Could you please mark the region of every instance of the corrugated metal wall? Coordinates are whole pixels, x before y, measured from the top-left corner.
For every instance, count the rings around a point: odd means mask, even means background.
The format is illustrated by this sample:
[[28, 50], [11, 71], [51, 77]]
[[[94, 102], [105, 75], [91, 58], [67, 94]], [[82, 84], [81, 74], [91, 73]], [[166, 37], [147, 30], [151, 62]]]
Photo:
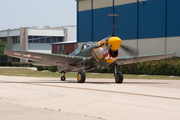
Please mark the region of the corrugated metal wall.
[[83, 0], [79, 2], [78, 3], [78, 11], [80, 11], [91, 10], [91, 0]]
[[88, 11], [83, 11], [78, 13], [78, 18], [77, 22], [78, 20], [77, 27], [77, 37], [78, 35], [77, 39], [78, 37], [77, 41], [79, 42], [90, 41], [92, 40], [92, 14], [91, 10], [86, 10]]
[[67, 30], [67, 41], [77, 41], [77, 31], [76, 33], [77, 28], [74, 24], [73, 26], [64, 26]]
[[83, 0], [81, 1], [77, 1], [77, 9], [78, 7], [77, 12], [77, 39], [79, 40], [76, 40], [80, 42], [87, 41], [91, 41], [92, 39], [92, 9], [91, 11], [92, 7], [92, 1], [90, 0]]
[[28, 35], [31, 36], [37, 36], [35, 35], [40, 36], [65, 36], [64, 31], [64, 29], [56, 29], [58, 30], [50, 29], [46, 29], [48, 30], [42, 29], [33, 29], [29, 28], [28, 31]]
[[135, 3], [138, 1], [136, 0], [114, 0], [114, 4], [115, 6], [120, 5], [128, 4]]
[[7, 36], [20, 36], [20, 30], [18, 29], [14, 29], [9, 31], [9, 35]]
[[112, 30], [110, 24], [110, 22], [107, 15], [112, 13], [113, 12], [113, 8], [111, 7], [107, 7], [105, 8], [97, 9], [93, 9], [93, 29], [92, 33], [93, 31], [93, 36], [92, 40], [94, 41], [98, 41], [112, 34]]
[[9, 30], [4, 30], [0, 31], [0, 37], [14, 36], [20, 36], [20, 29], [7, 29]]
[[166, 28], [167, 32], [167, 37], [178, 36], [180, 36], [180, 0], [167, 0], [167, 30]]
[[97, 9], [101, 8], [112, 7], [113, 5], [113, 0], [93, 0], [93, 9]]
[[[132, 2], [134, 3], [128, 4], [118, 5], [114, 7], [114, 12], [119, 15], [118, 20], [118, 24], [117, 35], [121, 37], [122, 40], [137, 39], [137, 2]], [[126, 2], [128, 2], [127, 0]]]
[[[112, 14], [114, 11], [114, 13], [119, 15], [119, 25], [118, 34], [123, 40], [130, 39], [138, 39], [163, 37], [180, 36], [180, 8], [179, 10], [180, 4], [180, 0], [158, 0], [160, 1], [154, 0], [138, 0], [141, 1], [137, 3], [137, 0], [105, 0], [107, 1], [101, 0], [79, 0], [78, 3], [78, 30], [78, 41], [81, 42], [85, 42], [88, 40], [96, 41], [110, 34], [111, 34], [111, 30], [109, 21], [108, 16], [108, 14]], [[144, 1], [144, 3], [143, 4], [140, 2]], [[114, 6], [113, 8], [113, 4], [114, 2]]]
[[167, 13], [166, 30], [166, 51], [167, 53], [176, 51], [177, 53], [180, 57], [180, 51], [179, 47], [180, 43], [180, 0], [167, 0]]
[[148, 0], [150, 1], [145, 1], [144, 4], [139, 3], [138, 8], [139, 8], [138, 13], [138, 39], [146, 38], [150, 38], [165, 37], [165, 21], [166, 15], [165, 17], [166, 5], [166, 0]]
[[0, 32], [0, 37], [7, 37], [8, 35], [8, 31], [7, 30], [3, 30], [1, 31]]
[[33, 52], [46, 53], [51, 53], [51, 44], [45, 43], [28, 43], [28, 50], [29, 52]]

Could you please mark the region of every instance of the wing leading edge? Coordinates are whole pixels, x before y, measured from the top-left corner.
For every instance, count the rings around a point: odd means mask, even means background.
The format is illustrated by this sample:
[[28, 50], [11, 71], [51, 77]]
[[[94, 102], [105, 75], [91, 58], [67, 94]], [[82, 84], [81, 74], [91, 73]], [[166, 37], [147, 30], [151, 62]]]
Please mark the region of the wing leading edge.
[[164, 59], [170, 57], [177, 55], [175, 54], [177, 53], [172, 53], [170, 54], [161, 54], [147, 55], [134, 56], [128, 57], [118, 57], [117, 62], [117, 64], [121, 65], [125, 64], [129, 64], [133, 63], [142, 62], [156, 60]]
[[52, 54], [38, 53], [32, 52], [22, 51], [6, 50], [5, 49], [4, 53], [9, 56], [14, 57], [26, 59], [35, 61], [40, 64], [46, 65], [63, 66], [70, 66], [71, 64], [75, 64], [85, 59], [89, 59], [87, 57], [73, 56], [66, 55]]

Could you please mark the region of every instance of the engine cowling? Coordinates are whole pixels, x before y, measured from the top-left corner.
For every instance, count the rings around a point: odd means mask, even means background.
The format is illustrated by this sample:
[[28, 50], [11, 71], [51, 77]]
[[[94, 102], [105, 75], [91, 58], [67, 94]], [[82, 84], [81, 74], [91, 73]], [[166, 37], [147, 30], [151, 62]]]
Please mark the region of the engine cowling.
[[105, 61], [109, 63], [113, 63], [115, 60], [116, 62], [116, 60], [118, 56], [118, 50], [114, 50], [110, 49], [105, 51], [104, 52], [103, 56]]
[[98, 47], [100, 48], [95, 48], [92, 53], [92, 54], [96, 60], [97, 62], [101, 62], [104, 61], [109, 63], [113, 63], [115, 60], [116, 62], [116, 60], [118, 56], [118, 50], [115, 50], [109, 49], [105, 47]]

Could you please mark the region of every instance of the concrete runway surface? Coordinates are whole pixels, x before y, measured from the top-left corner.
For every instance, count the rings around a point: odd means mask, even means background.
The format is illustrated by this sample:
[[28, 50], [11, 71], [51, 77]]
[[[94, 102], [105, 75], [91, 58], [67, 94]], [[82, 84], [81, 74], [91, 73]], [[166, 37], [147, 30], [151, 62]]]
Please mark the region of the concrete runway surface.
[[27, 77], [0, 76], [0, 120], [180, 120], [180, 81], [176, 80], [142, 80], [124, 79], [124, 84], [118, 84], [114, 83], [114, 79], [93, 79], [87, 78], [84, 84], [77, 83], [75, 78], [68, 78], [64, 83], [58, 78]]

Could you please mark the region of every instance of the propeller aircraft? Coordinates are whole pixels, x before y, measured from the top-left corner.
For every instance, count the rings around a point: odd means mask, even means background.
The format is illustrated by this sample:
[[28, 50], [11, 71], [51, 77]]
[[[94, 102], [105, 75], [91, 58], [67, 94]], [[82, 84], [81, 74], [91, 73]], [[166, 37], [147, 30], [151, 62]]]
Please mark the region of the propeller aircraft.
[[[58, 49], [58, 54], [49, 54], [32, 52], [22, 51], [9, 50], [5, 50], [5, 54], [9, 56], [20, 58], [28, 59], [31, 60], [36, 61], [35, 65], [46, 66], [57, 66], [58, 68], [58, 72], [60, 73], [64, 73], [64, 74], [61, 78], [62, 82], [66, 80], [65, 73], [67, 72], [76, 71], [78, 72], [77, 77], [77, 81], [80, 83], [84, 83], [86, 79], [85, 71], [89, 71], [96, 68], [103, 69], [107, 68], [108, 67], [114, 67], [115, 74], [114, 72], [114, 74], [116, 83], [122, 83], [123, 81], [123, 76], [122, 72], [118, 71], [117, 71], [116, 67], [119, 65], [129, 64], [134, 63], [148, 61], [162, 59], [169, 57], [171, 57], [175, 55], [175, 53], [171, 54], [167, 54], [145, 55], [139, 55], [138, 51], [122, 44], [122, 40], [118, 37], [116, 35], [117, 23], [117, 19], [118, 15], [114, 14], [110, 14], [109, 16], [111, 21], [113, 34], [111, 36], [107, 37], [96, 43], [90, 42], [87, 43], [82, 45], [69, 55], [66, 55], [62, 47], [60, 45]], [[119, 57], [119, 48], [123, 49], [126, 52], [132, 56], [126, 57]]]

